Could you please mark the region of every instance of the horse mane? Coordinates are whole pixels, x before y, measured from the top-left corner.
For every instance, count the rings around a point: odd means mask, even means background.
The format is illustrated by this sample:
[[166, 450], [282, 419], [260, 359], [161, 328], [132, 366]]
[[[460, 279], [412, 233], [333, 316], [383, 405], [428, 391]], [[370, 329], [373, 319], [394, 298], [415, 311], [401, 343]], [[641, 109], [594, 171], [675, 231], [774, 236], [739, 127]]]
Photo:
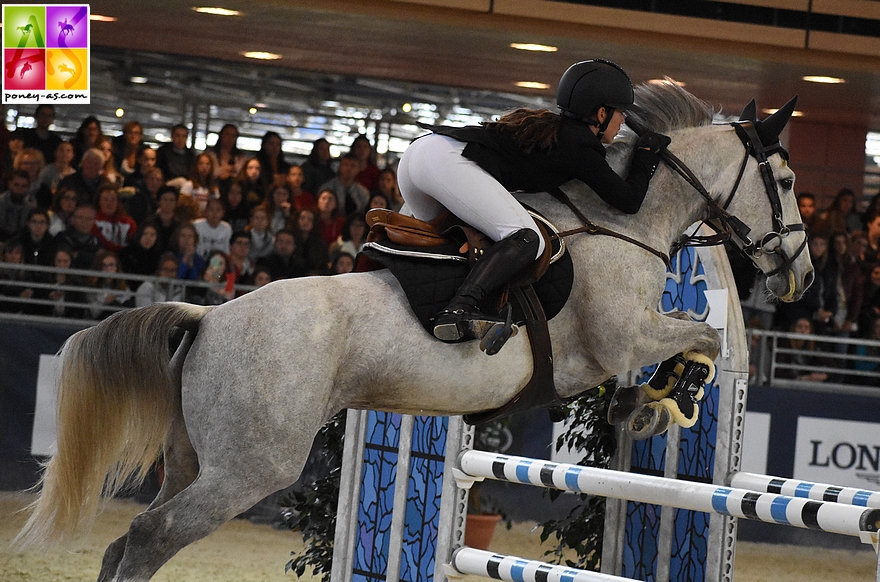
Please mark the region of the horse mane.
[[[711, 125], [715, 112], [711, 105], [688, 92], [667, 76], [663, 81], [653, 81], [636, 85], [634, 89], [635, 103], [626, 110], [626, 116], [642, 127], [657, 133], [668, 134], [674, 130]], [[613, 165], [627, 159], [635, 146], [637, 136], [624, 125], [624, 130], [616, 137], [615, 141], [608, 149], [609, 162]]]

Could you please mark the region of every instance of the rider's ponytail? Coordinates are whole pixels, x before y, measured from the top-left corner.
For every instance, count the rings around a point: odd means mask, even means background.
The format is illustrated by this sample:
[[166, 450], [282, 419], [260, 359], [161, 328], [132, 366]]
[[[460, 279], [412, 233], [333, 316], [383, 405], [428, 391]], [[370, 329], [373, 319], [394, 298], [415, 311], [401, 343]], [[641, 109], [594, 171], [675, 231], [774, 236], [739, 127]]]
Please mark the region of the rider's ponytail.
[[491, 131], [511, 134], [514, 140], [522, 146], [528, 153], [535, 149], [548, 150], [556, 144], [558, 130], [561, 118], [558, 114], [546, 109], [537, 110], [524, 108], [519, 108], [504, 115], [494, 122], [487, 122], [483, 125]]

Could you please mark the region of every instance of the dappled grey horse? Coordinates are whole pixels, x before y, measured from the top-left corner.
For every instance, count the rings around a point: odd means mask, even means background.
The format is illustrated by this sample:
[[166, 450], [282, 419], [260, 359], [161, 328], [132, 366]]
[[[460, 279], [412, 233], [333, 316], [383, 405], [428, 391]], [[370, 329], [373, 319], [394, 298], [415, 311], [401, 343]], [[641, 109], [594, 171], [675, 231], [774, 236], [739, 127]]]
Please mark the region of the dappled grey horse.
[[[71, 337], [63, 348], [58, 411], [58, 453], [49, 461], [32, 515], [18, 539], [25, 543], [68, 541], [95, 515], [100, 496], [145, 473], [164, 450], [165, 480], [156, 499], [106, 551], [99, 581], [145, 581], [183, 547], [205, 536], [260, 499], [297, 479], [318, 429], [339, 410], [352, 407], [426, 415], [454, 415], [501, 407], [527, 383], [533, 369], [527, 334], [517, 334], [496, 356], [486, 357], [475, 342], [448, 344], [433, 339], [416, 320], [396, 280], [385, 270], [375, 272], [279, 281], [213, 309], [177, 303], [160, 304], [122, 312]], [[562, 188], [591, 221], [666, 254], [689, 225], [706, 218], [720, 228], [734, 228], [734, 239], [768, 276], [768, 290], [784, 301], [798, 300], [813, 277], [793, 190], [794, 175], [779, 147], [759, 166], [761, 146], [730, 125], [712, 125], [712, 112], [705, 104], [670, 82], [637, 87], [637, 104], [629, 115], [642, 126], [672, 136], [671, 150], [692, 173], [687, 181], [665, 164], [656, 173], [639, 214], [619, 214], [578, 181]], [[719, 350], [719, 336], [709, 325], [657, 313], [667, 266], [655, 254], [619, 238], [578, 234], [566, 239], [576, 272], [568, 305], [548, 325], [554, 348], [554, 381], [561, 397], [576, 395], [615, 375], [689, 351], [714, 359]], [[544, 192], [518, 196], [562, 231], [578, 229], [583, 225], [571, 210]], [[609, 147], [609, 162], [622, 172], [636, 140], [630, 132]], [[762, 121], [760, 142], [775, 145], [791, 110]], [[179, 327], [187, 331], [176, 353], [169, 359], [169, 336]]]

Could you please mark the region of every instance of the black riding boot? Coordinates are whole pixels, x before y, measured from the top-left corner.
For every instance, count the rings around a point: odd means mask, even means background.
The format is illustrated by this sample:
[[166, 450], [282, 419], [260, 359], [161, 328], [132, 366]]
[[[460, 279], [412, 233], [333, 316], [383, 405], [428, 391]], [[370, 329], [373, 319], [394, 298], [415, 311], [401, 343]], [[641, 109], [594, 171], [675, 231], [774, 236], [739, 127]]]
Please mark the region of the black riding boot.
[[535, 260], [540, 241], [537, 233], [530, 229], [522, 229], [491, 246], [474, 265], [468, 276], [446, 308], [435, 316], [434, 334], [437, 339], [451, 343], [482, 338], [494, 326], [505, 321], [504, 317], [482, 313], [479, 306], [482, 300], [489, 294], [506, 284], [519, 272]]

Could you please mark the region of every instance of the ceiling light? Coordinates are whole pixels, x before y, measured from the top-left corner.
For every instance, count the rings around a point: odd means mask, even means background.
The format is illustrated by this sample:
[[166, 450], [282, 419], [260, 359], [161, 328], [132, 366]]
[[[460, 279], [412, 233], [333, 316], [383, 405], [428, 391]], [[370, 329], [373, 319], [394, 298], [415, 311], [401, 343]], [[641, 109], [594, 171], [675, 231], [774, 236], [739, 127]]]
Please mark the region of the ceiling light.
[[123, 117], [124, 113], [124, 111], [122, 108], [118, 108], [115, 112], [116, 117], [119, 118]]
[[555, 52], [559, 49], [554, 46], [540, 44], [530, 43], [511, 43], [509, 47], [519, 50], [531, 51], [536, 52]]
[[199, 13], [216, 15], [223, 16], [240, 16], [243, 14], [239, 11], [218, 7], [192, 7], [192, 10]]
[[241, 53], [243, 57], [261, 60], [276, 60], [281, 58], [280, 54], [273, 53], [262, 51], [250, 51]]
[[256, 107], [252, 107], [248, 110], [251, 115], [256, 114], [258, 110], [257, 109]]
[[[793, 116], [791, 117], [801, 117], [804, 115], [802, 111], [798, 110], [794, 110], [791, 115]], [[763, 109], [762, 111], [770, 115], [774, 114], [779, 110], [777, 109]]]
[[133, 76], [129, 79], [131, 83], [140, 84], [144, 84], [148, 82], [148, 78], [141, 76]]
[[808, 75], [801, 78], [805, 81], [816, 83], [827, 84], [840, 84], [845, 83], [845, 79], [837, 77], [826, 76], [816, 75]]
[[89, 18], [91, 21], [106, 22], [116, 22], [117, 18], [115, 17], [102, 15], [92, 13], [94, 14], [90, 14]]
[[528, 81], [521, 81], [514, 84], [518, 87], [533, 89], [538, 89], [545, 90], [550, 88], [550, 85], [545, 83], [540, 82]]
[[405, 103], [401, 106], [401, 110], [405, 113], [408, 113], [412, 111], [412, 106], [409, 102]]
[[259, 108], [266, 108], [269, 106], [265, 103], [259, 102], [254, 104], [254, 107]]

